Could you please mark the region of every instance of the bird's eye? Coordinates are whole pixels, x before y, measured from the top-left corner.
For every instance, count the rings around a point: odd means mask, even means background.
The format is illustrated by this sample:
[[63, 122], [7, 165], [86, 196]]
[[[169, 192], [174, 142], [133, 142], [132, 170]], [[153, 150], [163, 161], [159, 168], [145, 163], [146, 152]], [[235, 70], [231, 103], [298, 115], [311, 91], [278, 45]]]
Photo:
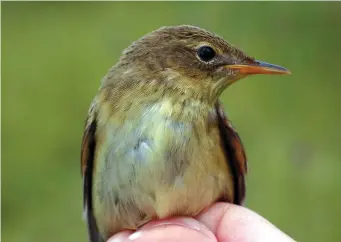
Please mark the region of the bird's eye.
[[215, 56], [216, 54], [213, 48], [209, 46], [203, 46], [201, 47], [197, 50], [197, 54], [202, 61], [207, 62], [211, 61]]

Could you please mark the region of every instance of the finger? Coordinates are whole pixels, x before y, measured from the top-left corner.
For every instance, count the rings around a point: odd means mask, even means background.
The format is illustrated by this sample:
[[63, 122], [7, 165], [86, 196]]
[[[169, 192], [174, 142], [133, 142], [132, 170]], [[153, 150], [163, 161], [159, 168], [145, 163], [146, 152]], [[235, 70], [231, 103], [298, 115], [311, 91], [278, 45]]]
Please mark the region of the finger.
[[128, 233], [124, 234], [120, 233], [112, 237], [108, 242], [126, 242], [130, 241], [139, 242], [195, 242], [199, 241], [204, 242], [217, 242], [217, 240], [212, 232], [205, 226], [199, 222], [192, 218], [182, 217], [178, 217], [165, 220], [153, 221], [147, 224], [140, 229], [134, 233], [130, 234]]
[[269, 241], [293, 241], [293, 240], [265, 219], [256, 213], [246, 208], [239, 206], [226, 203], [217, 203], [206, 209], [197, 216], [197, 219], [207, 226], [216, 236], [219, 242], [232, 242], [236, 241], [251, 242], [256, 242], [260, 241], [264, 242]]

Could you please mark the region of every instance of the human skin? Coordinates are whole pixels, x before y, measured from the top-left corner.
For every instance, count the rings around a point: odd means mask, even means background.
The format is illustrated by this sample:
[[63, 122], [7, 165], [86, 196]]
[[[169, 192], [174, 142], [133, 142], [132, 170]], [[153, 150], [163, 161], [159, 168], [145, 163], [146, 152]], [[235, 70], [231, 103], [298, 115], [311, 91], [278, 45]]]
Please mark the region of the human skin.
[[146, 224], [137, 231], [124, 231], [117, 234], [110, 238], [107, 242], [126, 242], [130, 241], [139, 242], [194, 242], [198, 241], [205, 242], [264, 242], [271, 241], [284, 242], [295, 241], [277, 228], [267, 220], [256, 213], [244, 207], [239, 206], [227, 203], [216, 203], [202, 212], [194, 218], [186, 217], [176, 217], [164, 220], [154, 221]]

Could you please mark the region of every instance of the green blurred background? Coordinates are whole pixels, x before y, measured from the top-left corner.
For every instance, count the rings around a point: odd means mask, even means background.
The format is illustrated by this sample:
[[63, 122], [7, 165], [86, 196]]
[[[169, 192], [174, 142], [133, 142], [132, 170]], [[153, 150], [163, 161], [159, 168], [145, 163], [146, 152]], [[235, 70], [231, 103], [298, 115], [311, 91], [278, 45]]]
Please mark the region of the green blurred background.
[[247, 2], [165, 2], [161, 3], [107, 2], [52, 2], [16, 3], [2, 2], [1, 16], [2, 38], [2, 188], [2, 238], [4, 242], [39, 241], [87, 241], [85, 226], [82, 220], [82, 185], [80, 173], [80, 145], [85, 117], [90, 103], [106, 71], [116, 62], [122, 50], [139, 37], [163, 25], [193, 24], [217, 33], [258, 59], [285, 66], [292, 71], [292, 76], [255, 76], [237, 83], [224, 92], [222, 98], [228, 113], [244, 142], [249, 160], [246, 206], [258, 212], [298, 241], [341, 241], [341, 96], [340, 60], [341, 28], [341, 3]]

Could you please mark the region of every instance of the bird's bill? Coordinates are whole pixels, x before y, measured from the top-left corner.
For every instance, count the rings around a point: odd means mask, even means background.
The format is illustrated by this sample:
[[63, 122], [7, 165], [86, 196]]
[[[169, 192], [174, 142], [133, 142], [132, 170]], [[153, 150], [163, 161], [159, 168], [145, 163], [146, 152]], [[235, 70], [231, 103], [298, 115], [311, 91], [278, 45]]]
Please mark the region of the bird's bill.
[[246, 64], [239, 64], [227, 65], [225, 66], [226, 68], [235, 69], [239, 70], [239, 73], [247, 75], [258, 74], [291, 74], [289, 70], [283, 67], [276, 65], [257, 60], [255, 60], [254, 63]]

